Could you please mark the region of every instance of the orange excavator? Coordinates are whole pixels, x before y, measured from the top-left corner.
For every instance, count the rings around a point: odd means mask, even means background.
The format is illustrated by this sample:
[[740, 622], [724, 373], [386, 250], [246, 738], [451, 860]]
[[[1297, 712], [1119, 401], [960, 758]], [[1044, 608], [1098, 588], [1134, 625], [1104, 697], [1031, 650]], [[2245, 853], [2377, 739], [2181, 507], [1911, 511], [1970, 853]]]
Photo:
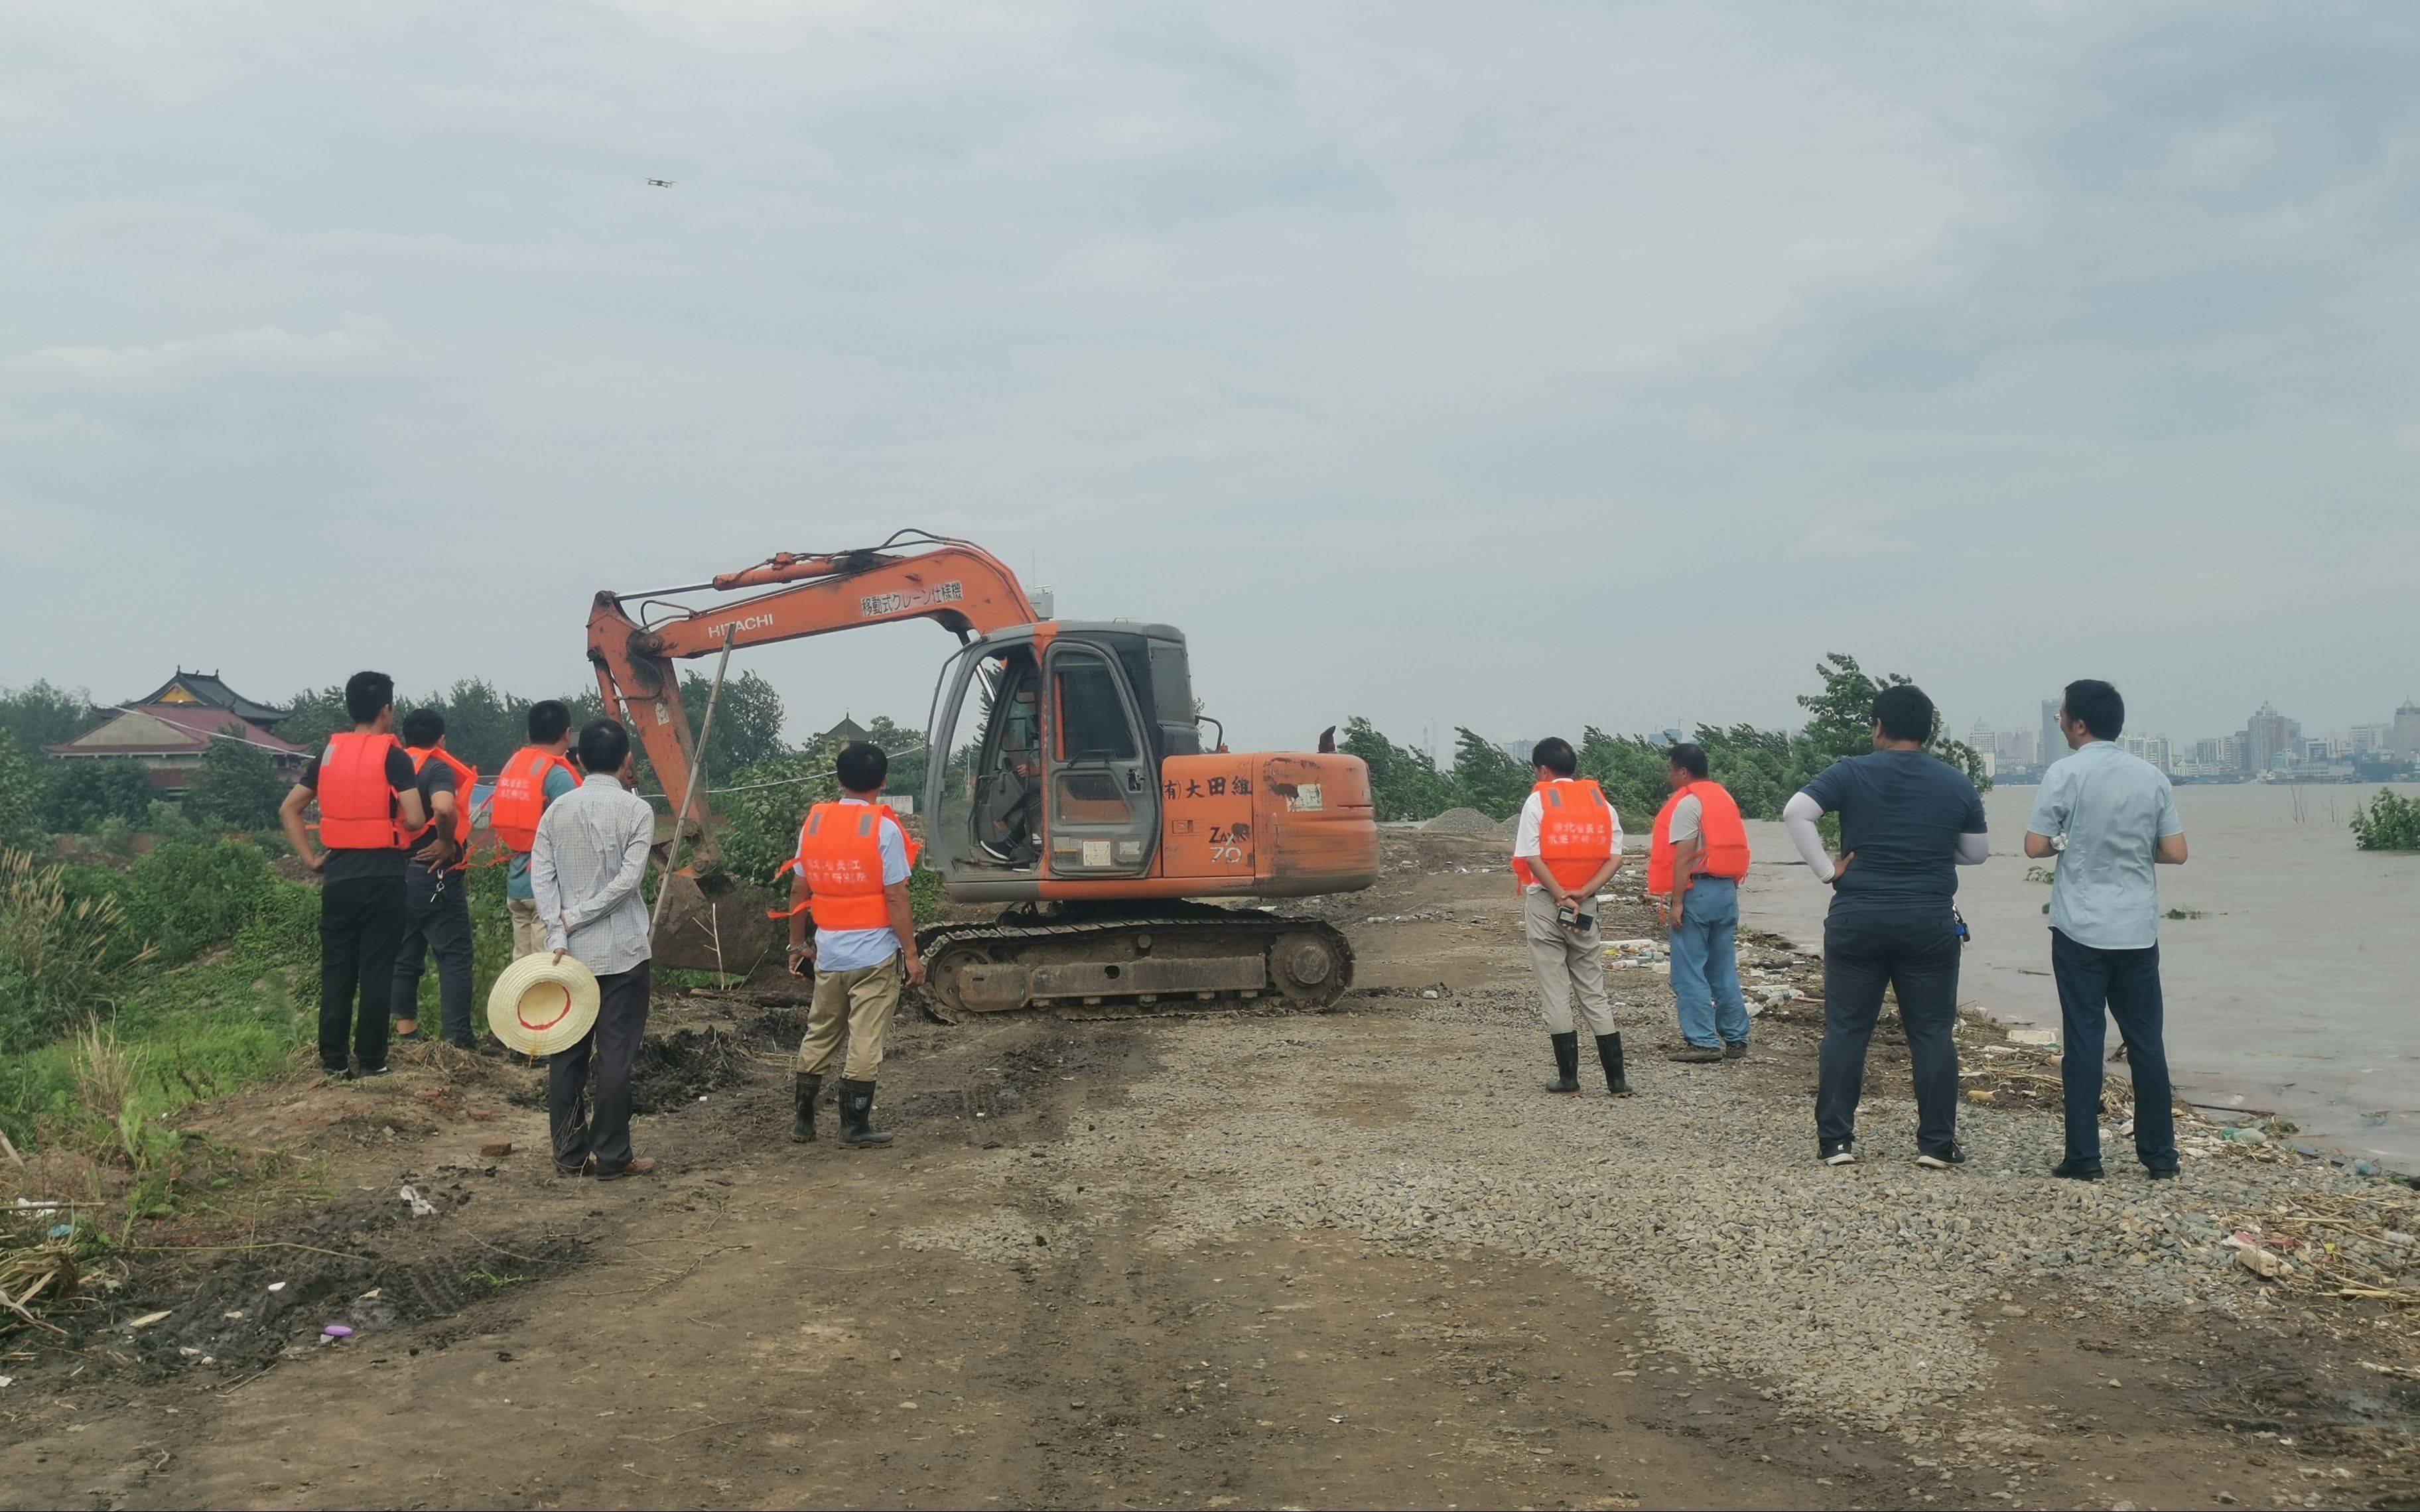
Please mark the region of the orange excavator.
[[[938, 872], [953, 903], [1005, 905], [991, 921], [930, 925], [920, 933], [931, 1007], [943, 1017], [1038, 1006], [1168, 1006], [1267, 997], [1306, 1009], [1326, 1006], [1350, 987], [1354, 957], [1342, 933], [1320, 921], [1205, 900], [1302, 898], [1366, 888], [1377, 876], [1378, 841], [1366, 764], [1335, 751], [1249, 755], [1203, 746], [1184, 634], [1167, 625], [1048, 619], [1004, 563], [971, 543], [905, 530], [874, 548], [773, 556], [753, 566], [680, 588], [595, 595], [587, 647], [606, 705], [638, 733], [672, 803], [688, 805], [697, 756], [674, 663], [763, 644], [915, 618], [934, 620], [962, 642], [936, 683], [928, 737], [923, 865]], [[672, 874], [655, 948], [659, 964], [747, 973], [779, 957], [764, 889], [715, 873], [710, 806], [697, 799], [699, 864]], [[696, 606], [687, 597], [706, 591], [752, 595]]]

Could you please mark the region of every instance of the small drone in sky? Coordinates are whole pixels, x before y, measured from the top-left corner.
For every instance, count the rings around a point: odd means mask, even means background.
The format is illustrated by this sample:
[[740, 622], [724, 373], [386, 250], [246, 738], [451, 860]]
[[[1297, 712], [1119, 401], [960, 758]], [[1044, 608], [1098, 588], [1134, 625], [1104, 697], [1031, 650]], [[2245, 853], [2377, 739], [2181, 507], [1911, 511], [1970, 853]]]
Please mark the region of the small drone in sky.
[[673, 187], [675, 181], [668, 179], [649, 177], [644, 181], [650, 186], [654, 187], [668, 188]]

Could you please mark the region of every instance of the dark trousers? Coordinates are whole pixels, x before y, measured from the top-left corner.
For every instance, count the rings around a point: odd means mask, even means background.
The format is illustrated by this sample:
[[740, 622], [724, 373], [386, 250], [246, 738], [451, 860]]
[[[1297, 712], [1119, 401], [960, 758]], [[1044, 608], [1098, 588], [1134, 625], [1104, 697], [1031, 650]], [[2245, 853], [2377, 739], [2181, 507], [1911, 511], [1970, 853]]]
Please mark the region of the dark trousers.
[[322, 957], [318, 1046], [322, 1068], [335, 1072], [346, 1070], [349, 1036], [354, 1059], [363, 1071], [385, 1065], [389, 1026], [388, 1010], [397, 948], [404, 928], [404, 883], [398, 876], [349, 879], [327, 884], [321, 891], [320, 938]]
[[[644, 1031], [650, 994], [650, 963], [643, 962], [628, 971], [599, 977], [600, 1002], [597, 1024], [577, 1043], [551, 1056], [549, 1067], [549, 1104], [553, 1157], [558, 1167], [574, 1168], [593, 1155], [600, 1169], [613, 1170], [630, 1163], [630, 1072]], [[587, 1074], [593, 1054], [597, 1067], [597, 1088], [592, 1110], [587, 1094]]]
[[472, 1044], [473, 946], [467, 873], [450, 871], [435, 873], [419, 865], [408, 865], [405, 882], [405, 920], [393, 977], [393, 1017], [399, 1020], [417, 1019], [419, 987], [427, 956], [434, 956], [438, 966], [442, 1037], [463, 1047]]
[[1819, 1141], [1852, 1139], [1862, 1088], [1867, 1052], [1886, 986], [1895, 990], [1910, 1055], [1918, 1119], [1917, 1142], [1921, 1153], [1943, 1153], [1954, 1143], [1958, 1087], [1954, 1030], [1961, 949], [1951, 914], [1944, 910], [1826, 918], [1824, 958], [1826, 1027], [1820, 1053], [1817, 1118]]
[[2101, 1158], [2099, 1114], [2103, 1083], [2104, 1013], [2115, 1018], [2125, 1048], [2134, 1094], [2134, 1139], [2138, 1157], [2146, 1167], [2169, 1171], [2178, 1168], [2170, 1079], [2164, 1046], [2164, 1002], [2157, 945], [2138, 949], [2103, 949], [2081, 945], [2055, 929], [2051, 933], [2054, 975], [2061, 1002], [2066, 1155], [2079, 1162], [2098, 1163]]

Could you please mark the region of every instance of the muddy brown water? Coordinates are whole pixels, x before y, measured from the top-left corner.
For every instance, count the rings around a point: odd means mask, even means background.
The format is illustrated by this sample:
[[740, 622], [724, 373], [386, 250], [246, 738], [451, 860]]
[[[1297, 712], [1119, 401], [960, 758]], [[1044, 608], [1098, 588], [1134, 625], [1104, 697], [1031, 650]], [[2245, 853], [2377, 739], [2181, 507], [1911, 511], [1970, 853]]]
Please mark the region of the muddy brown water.
[[[2019, 1413], [2040, 1430], [2022, 1445], [1931, 1448], [1777, 1407], [1761, 1387], [1687, 1365], [1622, 1288], [1479, 1250], [1426, 1258], [1334, 1232], [1237, 1231], [1171, 1249], [1151, 1211], [1103, 1215], [1061, 1179], [1000, 1174], [1001, 1155], [1116, 1122], [1163, 1086], [1162, 1048], [1182, 1023], [1005, 1017], [954, 1027], [906, 1021], [882, 1079], [882, 1110], [902, 1144], [879, 1152], [787, 1141], [789, 1013], [693, 999], [658, 1005], [659, 1097], [636, 1132], [659, 1176], [610, 1183], [553, 1177], [525, 1070], [420, 1066], [364, 1087], [275, 1088], [209, 1111], [215, 1132], [324, 1154], [328, 1192], [238, 1254], [150, 1272], [120, 1309], [174, 1304], [170, 1322], [0, 1365], [0, 1504], [29, 1506], [1395, 1506], [2209, 1505], [2409, 1504], [2410, 1381], [2360, 1368], [2387, 1346], [2338, 1340], [2294, 1314], [2255, 1330], [2211, 1319], [2113, 1316], [2078, 1288], [2020, 1295], [2025, 1317], [1978, 1319], [1999, 1365], [1962, 1412], [1978, 1424]], [[1393, 841], [1398, 867], [1352, 914], [1426, 915], [1416, 922], [1353, 925], [1365, 986], [1340, 1011], [1400, 1050], [1384, 1072], [1302, 1065], [1348, 1114], [1335, 1138], [1422, 1118], [1422, 993], [1518, 993], [1523, 979], [1512, 895], [1483, 848]], [[1776, 1021], [1740, 1072], [1796, 1113], [1811, 1069], [1812, 1025]], [[905, 1237], [994, 1207], [1030, 1215], [989, 1254], [908, 1246]], [[442, 1210], [414, 1221], [395, 1194], [409, 1180]], [[1504, 1054], [1528, 1073], [1537, 1051], [1526, 1034]], [[345, 1344], [315, 1343], [330, 1320], [358, 1329]], [[478, 1144], [501, 1137], [520, 1152], [482, 1161]]]

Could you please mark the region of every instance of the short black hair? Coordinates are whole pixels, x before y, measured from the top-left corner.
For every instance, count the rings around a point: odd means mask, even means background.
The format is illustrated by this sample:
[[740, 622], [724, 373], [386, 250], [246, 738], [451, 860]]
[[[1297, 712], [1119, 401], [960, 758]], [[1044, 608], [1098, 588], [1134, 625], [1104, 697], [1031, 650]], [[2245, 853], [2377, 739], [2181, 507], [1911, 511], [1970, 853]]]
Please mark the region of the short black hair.
[[433, 707], [418, 707], [405, 717], [402, 725], [405, 745], [415, 748], [432, 748], [445, 733], [446, 726], [442, 713]]
[[854, 741], [843, 748], [835, 760], [835, 771], [842, 787], [851, 793], [861, 794], [881, 792], [887, 779], [889, 757], [879, 747], [865, 741]]
[[1670, 766], [1688, 772], [1695, 779], [1702, 780], [1708, 777], [1709, 767], [1707, 754], [1701, 747], [1693, 743], [1678, 743], [1670, 748], [1668, 754]]
[[1884, 735], [1892, 740], [1929, 742], [1932, 735], [1935, 714], [1933, 702], [1913, 684], [1900, 684], [1885, 687], [1876, 696], [1873, 706], [1873, 717], [1881, 724]]
[[2085, 679], [2069, 683], [2064, 689], [2064, 712], [2069, 718], [2082, 722], [2093, 736], [2102, 740], [2116, 740], [2121, 733], [2124, 723], [2124, 703], [2121, 696], [2111, 683], [2096, 679]]
[[1569, 742], [1561, 737], [1549, 736], [1535, 743], [1532, 751], [1532, 764], [1544, 766], [1559, 778], [1568, 779], [1575, 775], [1577, 764], [1576, 753]]
[[601, 716], [588, 722], [582, 730], [578, 741], [580, 763], [585, 773], [613, 775], [617, 772], [628, 755], [630, 748], [628, 733], [619, 721]]
[[567, 706], [559, 700], [544, 700], [532, 704], [527, 715], [528, 734], [532, 743], [543, 745], [561, 739], [569, 729], [570, 716]]
[[394, 702], [394, 679], [387, 674], [372, 671], [364, 671], [351, 675], [345, 687], [345, 704], [349, 717], [357, 724], [370, 723]]

